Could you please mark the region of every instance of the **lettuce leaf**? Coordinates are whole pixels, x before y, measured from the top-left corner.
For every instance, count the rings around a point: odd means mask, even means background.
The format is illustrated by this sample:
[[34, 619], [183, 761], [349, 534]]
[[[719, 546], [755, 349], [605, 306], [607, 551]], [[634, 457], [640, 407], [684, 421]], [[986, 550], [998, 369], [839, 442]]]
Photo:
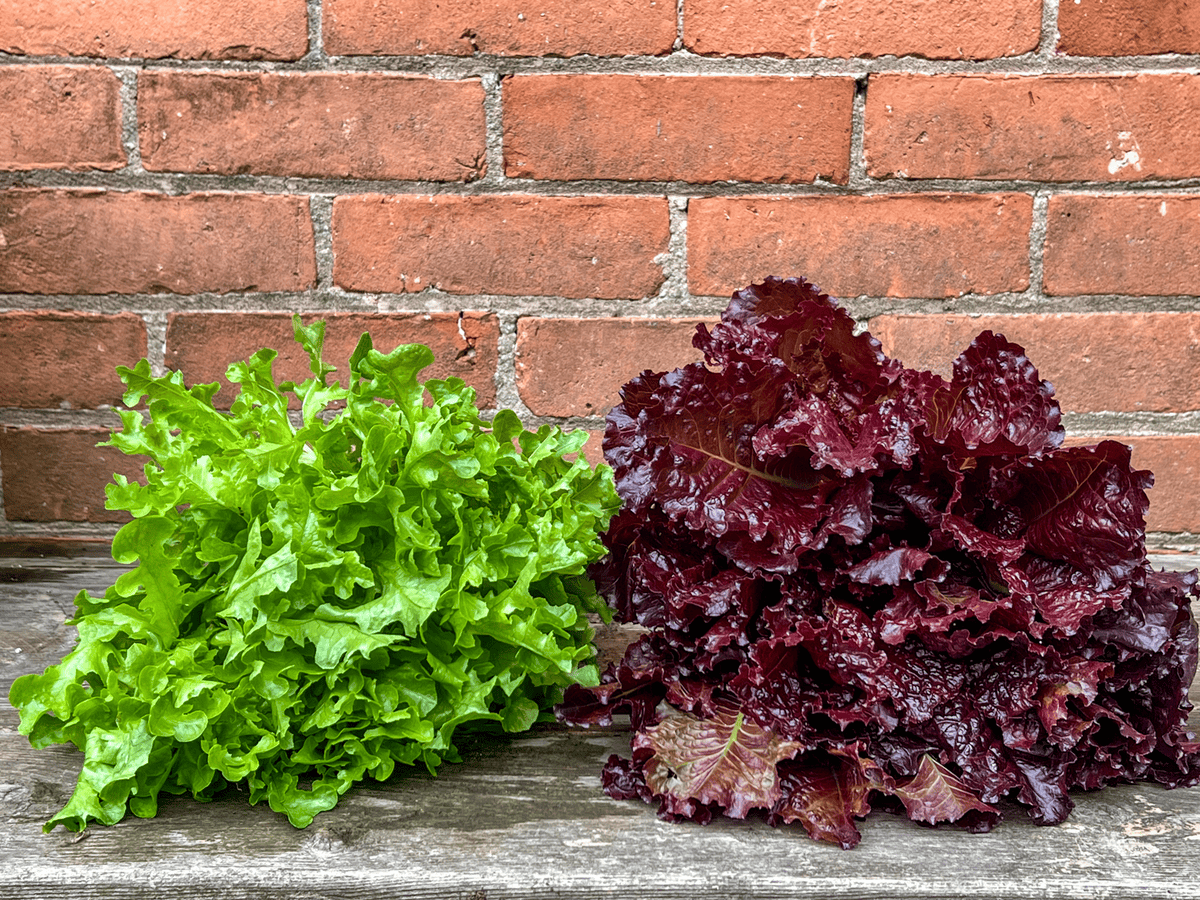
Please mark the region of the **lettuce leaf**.
[[[521, 731], [544, 719], [567, 685], [598, 683], [586, 613], [604, 610], [584, 572], [604, 551], [598, 537], [619, 503], [606, 465], [593, 470], [578, 453], [587, 435], [545, 427], [527, 432], [510, 410], [483, 422], [472, 389], [457, 379], [419, 383], [418, 374], [434, 357], [420, 344], [379, 353], [365, 334], [350, 359], [347, 384], [336, 383], [321, 356], [325, 324], [305, 326], [295, 319], [296, 338], [309, 355], [313, 377], [299, 384], [274, 382], [271, 349], [231, 366], [226, 376], [241, 389], [227, 414], [212, 407], [216, 384], [186, 387], [179, 372], [155, 378], [146, 361], [119, 371], [127, 387], [123, 426], [107, 444], [151, 459], [143, 485], [116, 475], [107, 504], [135, 516], [113, 540], [113, 558], [132, 565], [101, 598], [83, 592], [76, 598], [78, 645], [60, 664], [16, 680], [9, 696], [34, 747], [73, 742], [86, 756], [73, 796], [45, 827], [116, 823], [125, 815], [154, 816], [161, 792], [205, 799], [236, 783], [302, 828], [365, 776], [386, 780], [396, 765], [420, 764], [431, 770], [457, 758], [453, 738], [460, 726]], [[133, 408], [145, 397], [148, 415]]]
[[557, 713], [567, 723], [601, 723], [627, 712], [634, 730], [631, 758], [612, 757], [601, 780], [610, 796], [656, 803], [663, 818], [701, 821], [763, 809], [773, 824], [800, 823], [812, 837], [850, 847], [859, 841], [855, 821], [880, 807], [903, 811], [913, 820], [985, 830], [999, 822], [998, 800], [1016, 800], [1038, 823], [1060, 823], [1071, 811], [1070, 791], [1145, 779], [1171, 786], [1200, 784], [1200, 745], [1187, 729], [1188, 691], [1197, 669], [1196, 575], [1153, 571], [1147, 563], [1144, 520], [1151, 475], [1131, 468], [1129, 447], [1113, 442], [1066, 448], [1058, 401], [1020, 346], [985, 331], [956, 359], [950, 379], [905, 368], [831, 299], [803, 280], [770, 278], [736, 293], [718, 325], [699, 328], [694, 342], [706, 361], [630, 381], [608, 419], [603, 447], [623, 503], [603, 539], [611, 553], [590, 570], [617, 617], [648, 629], [595, 687], [570, 687]]

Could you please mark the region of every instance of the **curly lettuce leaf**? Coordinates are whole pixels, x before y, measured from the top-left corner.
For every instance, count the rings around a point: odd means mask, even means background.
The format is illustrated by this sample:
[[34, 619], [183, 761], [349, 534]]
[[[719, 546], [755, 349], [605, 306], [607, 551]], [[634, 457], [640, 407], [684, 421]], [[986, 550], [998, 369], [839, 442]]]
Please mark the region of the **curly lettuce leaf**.
[[135, 516], [113, 539], [113, 558], [134, 565], [102, 596], [78, 595], [78, 645], [59, 665], [15, 680], [9, 697], [33, 746], [70, 742], [85, 752], [78, 785], [68, 804], [45, 825], [75, 829], [155, 813], [161, 792], [204, 799], [236, 782], [302, 827], [364, 777], [387, 778], [397, 765], [422, 764], [431, 771], [456, 756], [453, 737], [459, 728], [528, 729], [571, 685], [598, 683], [586, 613], [603, 609], [585, 572], [605, 551], [598, 537], [618, 505], [610, 472], [576, 457], [585, 437], [546, 426], [530, 433], [509, 410], [483, 421], [471, 389], [458, 379], [420, 383], [419, 374], [434, 358], [423, 345], [405, 345], [382, 354], [365, 334], [350, 359], [346, 386], [329, 379], [334, 369], [323, 361], [324, 323], [305, 326], [296, 318], [296, 339], [309, 355], [312, 377], [299, 384], [274, 382], [271, 349], [231, 366], [226, 376], [241, 389], [227, 414], [212, 408], [215, 385], [185, 387], [178, 372], [155, 378], [146, 362], [120, 370], [131, 406], [146, 398], [147, 414], [128, 409], [109, 445], [150, 458], [143, 485], [118, 476], [108, 490], [109, 506]]
[[[812, 837], [850, 847], [860, 840], [855, 821], [882, 804], [928, 824], [952, 822], [975, 831], [995, 826], [1001, 799], [1021, 804], [1036, 823], [1059, 823], [1072, 811], [1071, 791], [1146, 779], [1170, 786], [1200, 784], [1200, 745], [1187, 729], [1188, 695], [1200, 650], [1190, 603], [1199, 596], [1197, 575], [1152, 571], [1145, 556], [1148, 473], [1132, 469], [1129, 448], [1114, 442], [1066, 449], [1058, 400], [1019, 346], [985, 331], [955, 360], [951, 379], [903, 367], [830, 298], [803, 280], [771, 278], [736, 293], [718, 325], [699, 329], [694, 343], [707, 360], [667, 373], [646, 372], [626, 386], [609, 418], [604, 444], [623, 504], [603, 539], [610, 553], [591, 570], [617, 617], [648, 629], [594, 688], [572, 687], [558, 713], [564, 721], [593, 722], [627, 711], [634, 731], [631, 757], [610, 759], [601, 779], [610, 796], [657, 802], [665, 816], [699, 821], [761, 807], [773, 824], [800, 823]], [[786, 753], [728, 760], [719, 753], [736, 723], [768, 732]]]

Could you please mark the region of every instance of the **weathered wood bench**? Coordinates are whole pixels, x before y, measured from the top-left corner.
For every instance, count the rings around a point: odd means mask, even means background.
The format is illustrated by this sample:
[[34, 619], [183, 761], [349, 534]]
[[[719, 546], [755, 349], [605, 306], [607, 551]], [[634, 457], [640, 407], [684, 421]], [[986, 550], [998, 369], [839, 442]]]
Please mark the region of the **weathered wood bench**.
[[[628, 734], [619, 729], [584, 731], [547, 727], [517, 738], [480, 741], [464, 747], [464, 764], [445, 767], [435, 780], [422, 771], [401, 772], [385, 783], [362, 784], [305, 830], [297, 830], [264, 805], [252, 807], [234, 791], [210, 804], [166, 797], [155, 820], [127, 819], [115, 827], [43, 834], [40, 826], [70, 795], [82, 756], [70, 748], [34, 751], [17, 732], [17, 715], [6, 699], [13, 678], [55, 662], [73, 645], [73, 634], [63, 623], [80, 588], [101, 592], [121, 571], [100, 549], [49, 556], [43, 547], [0, 548], [0, 721], [0, 898], [269, 898], [582, 898], [875, 898], [1200, 898], [1200, 789], [1168, 791], [1152, 785], [1123, 786], [1077, 797], [1077, 809], [1061, 827], [1036, 827], [1014, 806], [999, 829], [985, 835], [923, 827], [896, 816], [877, 814], [862, 823], [863, 841], [853, 852], [814, 842], [798, 827], [773, 829], [761, 819], [701, 826], [664, 824], [644, 803], [611, 801], [600, 790], [599, 771], [610, 752], [628, 753]], [[1155, 564], [1184, 569], [1200, 565], [1200, 556], [1155, 556]]]

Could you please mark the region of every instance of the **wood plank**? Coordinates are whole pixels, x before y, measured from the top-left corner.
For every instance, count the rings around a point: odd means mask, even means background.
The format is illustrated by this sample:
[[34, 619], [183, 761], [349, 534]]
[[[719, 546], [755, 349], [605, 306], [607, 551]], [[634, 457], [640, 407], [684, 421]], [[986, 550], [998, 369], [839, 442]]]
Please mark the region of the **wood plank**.
[[110, 557], [90, 554], [73, 558], [45, 557], [0, 558], [0, 685], [5, 706], [11, 681], [20, 674], [41, 670], [59, 661], [75, 645], [75, 630], [64, 622], [75, 614], [74, 598], [82, 589], [102, 594], [126, 568], [113, 562]]
[[5, 737], [0, 750], [6, 776], [21, 783], [2, 788], [4, 818], [0, 830], [0, 896], [47, 897], [157, 896], [231, 898], [308, 896], [421, 898], [506, 897], [688, 898], [703, 895], [767, 898], [926, 898], [1199, 897], [1194, 854], [1200, 834], [1200, 792], [1127, 785], [1080, 797], [1073, 817], [1060, 827], [1038, 828], [1016, 814], [991, 834], [972, 835], [953, 829], [928, 829], [891, 815], [874, 815], [863, 823], [864, 843], [849, 853], [809, 840], [800, 828], [771, 829], [761, 820], [719, 821], [707, 826], [663, 824], [643, 803], [611, 801], [601, 793], [597, 773], [607, 754], [627, 749], [627, 734], [550, 731], [471, 748], [460, 766], [448, 767], [437, 780], [416, 771], [354, 790], [306, 831], [293, 829], [283, 818], [234, 796], [207, 805], [171, 798], [155, 820], [130, 819], [112, 828], [92, 828], [80, 842], [62, 831], [43, 836], [39, 824], [62, 799], [51, 786], [64, 783], [74, 768], [67, 753], [42, 752], [32, 771], [12, 765], [32, 752]]
[[[851, 852], [809, 840], [800, 827], [772, 829], [760, 818], [704, 826], [661, 823], [648, 805], [610, 800], [600, 791], [599, 770], [610, 753], [628, 753], [629, 734], [619, 728], [592, 730], [546, 728], [514, 738], [478, 739], [464, 746], [464, 764], [445, 767], [436, 779], [421, 771], [402, 771], [385, 783], [365, 782], [303, 831], [233, 789], [210, 804], [165, 797], [158, 818], [89, 829], [81, 838], [60, 830], [44, 836], [40, 825], [66, 801], [78, 772], [81, 754], [63, 747], [35, 752], [16, 731], [16, 714], [7, 703], [7, 685], [15, 675], [55, 662], [73, 641], [62, 622], [77, 589], [102, 590], [121, 570], [110, 563], [72, 560], [14, 566], [12, 559], [0, 561], [0, 636], [0, 671], [5, 700], [0, 702], [0, 898], [176, 897], [181, 898], [371, 898], [489, 900], [533, 898], [829, 898], [835, 900], [1006, 898], [1200, 898], [1195, 852], [1200, 848], [1200, 792], [1134, 784], [1076, 796], [1077, 808], [1065, 825], [1035, 827], [1016, 806], [1006, 807], [1006, 821], [989, 835], [922, 827], [898, 816], [878, 813], [861, 823], [863, 843]], [[1172, 556], [1172, 568], [1192, 565]]]

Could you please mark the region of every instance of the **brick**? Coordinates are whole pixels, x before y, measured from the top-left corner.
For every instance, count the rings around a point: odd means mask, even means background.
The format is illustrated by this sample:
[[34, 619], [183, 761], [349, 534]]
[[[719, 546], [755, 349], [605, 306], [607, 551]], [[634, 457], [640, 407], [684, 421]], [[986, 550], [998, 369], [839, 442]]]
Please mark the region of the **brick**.
[[688, 215], [689, 286], [694, 294], [725, 295], [769, 275], [805, 277], [837, 296], [946, 297], [1025, 290], [1029, 283], [1028, 237], [1032, 219], [1032, 198], [1023, 194], [964, 195], [944, 194], [911, 194], [903, 195], [766, 198], [713, 198], [690, 201]]
[[854, 82], [851, 78], [738, 76], [695, 77], [607, 75], [538, 75], [506, 79], [503, 86], [505, 170], [507, 176], [565, 180], [592, 179], [707, 182], [724, 181], [803, 183], [821, 177], [841, 184], [848, 181]]
[[311, 219], [306, 198], [279, 195], [201, 193], [176, 196], [138, 192], [16, 189], [0, 192], [0, 292], [40, 294], [175, 293], [303, 290], [315, 283], [315, 255]]
[[671, 52], [676, 36], [676, 8], [673, 0], [625, 0], [604, 4], [579, 3], [575, 0], [545, 0], [534, 7], [512, 0], [462, 0], [449, 4], [435, 0], [324, 0], [324, 49], [332, 55], [403, 55], [442, 54], [467, 56], [479, 53], [498, 56], [659, 55]]
[[1133, 446], [1132, 464], [1137, 468], [1150, 470], [1155, 474], [1154, 485], [1149, 492], [1150, 506], [1146, 521], [1148, 531], [1200, 533], [1200, 505], [1196, 501], [1196, 488], [1200, 481], [1200, 437], [1193, 435], [1181, 436], [1140, 436], [1115, 438]]
[[516, 370], [518, 391], [523, 403], [537, 416], [602, 416], [619, 401], [619, 388], [645, 370], [665, 371], [702, 359], [702, 353], [691, 345], [699, 319], [649, 319], [615, 318], [599, 319], [523, 318], [518, 321]]
[[704, 55], [757, 55], [846, 58], [912, 55], [934, 59], [986, 59], [1030, 53], [1038, 46], [1041, 24], [1042, 0], [994, 0], [986, 4], [972, 4], [968, 14], [956, 4], [911, 0], [801, 0], [797, 2], [765, 4], [755, 0], [690, 0], [684, 5], [683, 36], [685, 48]]
[[[422, 343], [434, 350], [435, 362], [421, 374], [421, 379], [459, 377], [476, 389], [481, 409], [495, 405], [495, 376], [498, 351], [499, 327], [495, 316], [486, 312], [419, 314], [315, 314], [302, 317], [308, 324], [320, 318], [327, 322], [323, 361], [336, 367], [344, 382], [348, 361], [362, 333], [370, 331], [375, 348], [387, 353], [401, 343]], [[305, 381], [311, 374], [307, 355], [294, 340], [291, 315], [264, 313], [176, 313], [169, 316], [166, 343], [166, 367], [183, 372], [186, 384], [221, 382], [214, 403], [227, 408], [235, 395], [224, 375], [230, 363], [246, 359], [260, 348], [268, 347], [280, 351], [273, 365], [276, 380]]]
[[0, 314], [0, 358], [8, 363], [0, 368], [0, 407], [47, 408], [91, 408], [120, 405], [124, 388], [114, 369], [119, 365], [131, 366], [147, 355], [147, 333], [143, 319], [130, 313], [103, 315], [75, 312], [41, 311], [15, 311]]
[[72, 56], [119, 58], [249, 59], [295, 60], [307, 51], [307, 10], [305, 0], [256, 0], [250, 3], [227, 0], [190, 0], [186, 3], [157, 0], [54, 0], [45, 3], [26, 0], [0, 0], [0, 51], [17, 55]]
[[45, 522], [61, 521], [80, 522], [126, 522], [130, 517], [126, 512], [105, 510], [105, 488], [115, 472], [144, 483], [143, 468], [147, 460], [140, 456], [127, 456], [115, 448], [95, 446], [108, 438], [111, 432], [104, 428], [75, 428], [61, 429], [7, 426], [0, 429], [0, 476], [3, 480], [4, 515], [8, 521]]
[[981, 331], [991, 330], [1022, 346], [1042, 377], [1053, 383], [1062, 409], [1074, 412], [1123, 411], [1175, 412], [1200, 409], [1200, 313], [1082, 313], [971, 317], [958, 315], [884, 315], [871, 320], [869, 330], [881, 341], [885, 352], [902, 360], [908, 366], [949, 375], [953, 361]]
[[1050, 198], [1044, 256], [1044, 290], [1052, 295], [1121, 294], [1140, 296], [1200, 294], [1200, 197], [1191, 195], [1081, 195], [1058, 195]]
[[138, 79], [139, 130], [143, 163], [148, 170], [233, 174], [254, 174], [434, 181], [470, 181], [482, 176], [486, 140], [483, 89], [478, 79], [459, 81], [380, 73], [198, 73], [174, 70], [143, 72]]
[[1075, 0], [1060, 5], [1058, 10], [1059, 52], [1074, 55], [1117, 56], [1163, 54], [1168, 53], [1193, 54], [1200, 53], [1200, 3], [1195, 0]]
[[111, 71], [101, 68], [70, 66], [12, 66], [0, 69], [0, 120], [7, 124], [0, 132], [0, 171], [41, 169], [92, 170], [116, 170], [127, 164], [122, 142], [122, 112], [119, 80]]
[[334, 282], [352, 291], [407, 292], [435, 288], [453, 294], [547, 295], [574, 298], [637, 298], [655, 293], [665, 276], [654, 257], [666, 251], [669, 237], [669, 219], [666, 198], [630, 197], [539, 197], [514, 195], [460, 196], [369, 195], [337, 198], [333, 210]]
[[1200, 176], [1200, 156], [1194, 151], [1200, 140], [1200, 77], [1181, 73], [1147, 73], [1121, 76], [1069, 75], [1027, 76], [873, 75], [868, 83], [864, 145], [869, 176], [879, 177], [982, 179], [1029, 179], [1043, 181], [1129, 181]]

